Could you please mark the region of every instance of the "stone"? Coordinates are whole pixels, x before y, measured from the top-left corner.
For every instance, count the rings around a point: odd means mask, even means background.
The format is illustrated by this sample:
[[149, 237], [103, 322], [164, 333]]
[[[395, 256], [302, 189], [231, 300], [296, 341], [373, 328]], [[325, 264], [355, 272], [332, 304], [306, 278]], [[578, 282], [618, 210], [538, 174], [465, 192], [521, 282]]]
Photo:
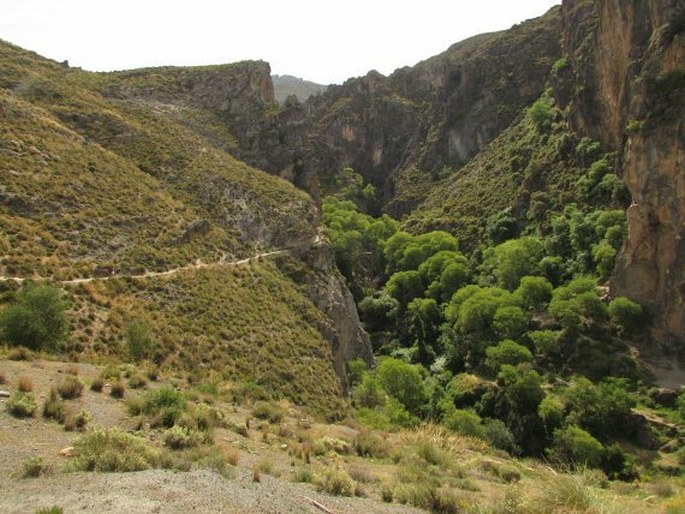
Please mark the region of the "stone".
[[10, 395], [10, 391], [0, 390], [0, 397], [9, 397]]
[[67, 447], [63, 449], [58, 452], [58, 455], [62, 457], [71, 457], [75, 455], [75, 449], [72, 445], [72, 447]]
[[673, 389], [669, 388], [658, 388], [650, 391], [650, 398], [657, 403], [663, 406], [668, 407], [674, 407], [679, 396], [679, 392]]

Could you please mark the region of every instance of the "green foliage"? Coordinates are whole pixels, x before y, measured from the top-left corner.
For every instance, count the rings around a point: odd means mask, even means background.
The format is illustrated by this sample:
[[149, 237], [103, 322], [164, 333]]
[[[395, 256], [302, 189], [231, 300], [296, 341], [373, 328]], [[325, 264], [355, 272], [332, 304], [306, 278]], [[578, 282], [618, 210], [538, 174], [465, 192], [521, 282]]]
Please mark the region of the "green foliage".
[[174, 450], [179, 450], [195, 447], [202, 443], [202, 439], [198, 433], [185, 427], [177, 425], [174, 426], [164, 431], [162, 435], [162, 441], [164, 445]]
[[286, 413], [285, 409], [273, 402], [260, 401], [255, 404], [252, 410], [252, 414], [257, 418], [267, 420], [272, 423], [278, 423], [285, 417]]
[[558, 342], [561, 335], [561, 331], [547, 330], [541, 330], [539, 331], [532, 331], [527, 333], [527, 335], [533, 343], [537, 354], [547, 356], [557, 351], [559, 346]]
[[426, 392], [421, 375], [417, 367], [406, 363], [398, 359], [388, 357], [380, 359], [376, 373], [379, 383], [386, 393], [397, 400], [401, 404], [412, 414], [417, 414], [421, 411], [426, 399]]
[[23, 346], [33, 350], [46, 349], [52, 351], [57, 350], [60, 343], [64, 341], [69, 330], [69, 324], [65, 314], [69, 304], [61, 299], [61, 294], [59, 290], [50, 286], [37, 286], [26, 283], [16, 296], [16, 302], [4, 307], [0, 314], [0, 337], [12, 345]]
[[557, 75], [563, 71], [569, 68], [569, 64], [567, 59], [565, 57], [561, 57], [554, 63], [551, 70], [552, 74]]
[[625, 297], [618, 297], [613, 299], [609, 304], [608, 309], [609, 316], [612, 322], [621, 328], [624, 333], [632, 333], [640, 330], [644, 322], [643, 310], [640, 304]]
[[549, 280], [543, 277], [537, 276], [525, 276], [520, 279], [518, 290], [516, 288], [515, 295], [521, 300], [521, 304], [524, 308], [531, 309], [542, 309], [548, 304], [552, 296], [553, 287]]
[[554, 436], [553, 445], [549, 453], [551, 459], [576, 467], [580, 467], [585, 466], [593, 468], [599, 467], [602, 461], [604, 450], [604, 446], [589, 433], [578, 426], [571, 425], [563, 429], [559, 429], [554, 432]]
[[481, 417], [471, 410], [459, 409], [452, 407], [447, 410], [442, 419], [443, 424], [448, 428], [462, 434], [477, 437], [483, 437], [484, 434]]
[[23, 462], [20, 474], [21, 478], [37, 478], [41, 476], [47, 475], [52, 472], [52, 468], [41, 456], [34, 456]]
[[354, 386], [360, 383], [362, 376], [368, 371], [368, 366], [366, 362], [360, 358], [356, 358], [358, 359], [353, 359], [347, 362], [347, 375], [351, 386]]
[[[170, 387], [167, 386], [146, 392], [142, 398], [142, 402], [139, 408], [142, 413], [155, 419], [161, 425], [167, 427], [172, 427], [177, 419], [186, 408], [186, 401], [183, 395]], [[137, 408], [133, 409], [132, 405], [128, 406], [132, 414], [138, 414]]]
[[83, 382], [77, 377], [72, 375], [68, 375], [58, 384], [57, 390], [62, 398], [66, 400], [69, 399], [73, 399], [81, 396], [84, 386]]
[[384, 330], [393, 326], [398, 314], [400, 303], [393, 297], [382, 292], [381, 294], [372, 296], [366, 296], [358, 305], [358, 309], [367, 331], [374, 332]]
[[559, 400], [552, 396], [546, 396], [539, 405], [538, 410], [539, 415], [543, 422], [548, 433], [549, 434], [553, 434], [555, 430], [559, 429], [562, 425], [564, 417], [564, 407]]
[[137, 362], [149, 357], [155, 345], [155, 343], [150, 333], [149, 327], [142, 320], [133, 320], [127, 324], [126, 333], [126, 346], [129, 357], [132, 361]]
[[387, 269], [389, 273], [404, 270], [415, 270], [430, 257], [443, 251], [456, 252], [458, 245], [456, 238], [445, 231], [432, 231], [417, 236], [413, 236], [405, 232], [398, 232], [387, 240], [384, 250], [384, 254], [387, 262]]
[[543, 96], [537, 100], [528, 108], [527, 113], [528, 118], [532, 121], [535, 126], [540, 133], [544, 133], [550, 130], [554, 119], [555, 111], [550, 98], [546, 96]]
[[23, 392], [17, 391], [11, 395], [7, 402], [7, 410], [14, 416], [20, 418], [32, 417], [37, 407], [35, 398], [33, 394], [29, 392]]
[[486, 348], [486, 358], [485, 363], [490, 369], [496, 372], [500, 369], [502, 365], [508, 364], [513, 366], [532, 361], [533, 357], [529, 349], [508, 339], [501, 342], [496, 346]]
[[493, 318], [492, 325], [495, 332], [501, 339], [516, 339], [524, 332], [528, 324], [528, 318], [520, 307], [509, 305], [497, 308]]
[[516, 443], [514, 436], [511, 431], [504, 422], [498, 419], [487, 418], [483, 420], [482, 433], [482, 437], [496, 448], [507, 451], [512, 454], [519, 453], [520, 449]]
[[569, 411], [568, 420], [584, 428], [599, 437], [605, 437], [612, 434], [626, 432], [629, 426], [629, 418], [631, 409], [635, 404], [635, 398], [626, 390], [627, 384], [625, 380], [617, 379], [607, 379], [596, 385], [584, 377], [578, 377], [571, 386], [564, 393], [568, 406]]
[[606, 307], [599, 298], [599, 291], [594, 280], [589, 278], [581, 277], [570, 282], [567, 286], [559, 287], [553, 291], [553, 297], [549, 307], [549, 312], [559, 323], [565, 329], [569, 331], [577, 331], [583, 321], [602, 321], [607, 317]]
[[317, 486], [320, 490], [332, 495], [339, 496], [353, 496], [355, 492], [356, 486], [355, 482], [346, 471], [339, 469], [327, 469], [317, 482]]
[[118, 428], [104, 429], [96, 428], [77, 438], [74, 443], [75, 457], [69, 462], [68, 470], [75, 471], [121, 472], [139, 471], [159, 466], [159, 453], [147, 447], [143, 439], [127, 433]]
[[381, 406], [385, 403], [385, 393], [375, 375], [367, 372], [362, 375], [361, 381], [353, 390], [353, 400], [356, 406], [373, 409], [373, 408]]
[[538, 270], [543, 250], [543, 246], [539, 239], [529, 237], [525, 237], [517, 239], [509, 240], [486, 251], [484, 261], [485, 265], [493, 268], [494, 274], [497, 278], [500, 286], [510, 290], [516, 289], [519, 285], [521, 278], [528, 275], [535, 275]]
[[424, 288], [424, 284], [418, 271], [411, 270], [409, 271], [400, 271], [393, 274], [385, 285], [385, 292], [391, 297], [395, 299], [402, 308], [406, 308], [407, 304], [415, 298], [423, 296]]

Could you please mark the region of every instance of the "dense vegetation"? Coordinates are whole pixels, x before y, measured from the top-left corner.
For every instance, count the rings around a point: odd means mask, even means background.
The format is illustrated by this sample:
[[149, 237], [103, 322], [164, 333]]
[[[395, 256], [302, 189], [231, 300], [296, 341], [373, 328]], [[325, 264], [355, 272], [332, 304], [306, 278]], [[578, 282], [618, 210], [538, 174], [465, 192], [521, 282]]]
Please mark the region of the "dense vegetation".
[[[636, 463], [634, 448], [658, 446], [659, 432], [634, 411], [637, 404], [656, 406], [649, 396], [649, 378], [631, 349], [631, 341], [640, 337], [646, 320], [641, 306], [626, 297], [609, 298], [603, 285], [610, 276], [625, 233], [625, 185], [610, 169], [610, 156], [601, 155], [599, 144], [582, 139], [570, 151], [579, 167], [575, 187], [581, 203], [556, 204], [542, 193], [532, 193], [527, 216], [523, 221], [507, 209], [490, 217], [477, 240], [469, 239], [466, 253], [450, 230], [417, 231], [410, 218], [411, 233], [386, 215], [376, 218], [362, 212], [369, 207], [358, 182], [343, 188], [339, 195], [323, 200], [324, 220], [339, 263], [358, 301], [358, 308], [379, 359], [376, 369], [368, 370], [358, 361], [349, 365], [355, 385], [352, 396], [360, 420], [378, 428], [413, 426], [423, 419], [437, 420], [452, 430], [486, 439], [495, 446], [512, 453], [544, 457], [560, 465], [600, 467], [612, 478], [631, 479], [654, 461], [654, 455]], [[522, 123], [533, 138], [569, 138], [554, 127], [554, 109], [545, 95], [528, 110]]]

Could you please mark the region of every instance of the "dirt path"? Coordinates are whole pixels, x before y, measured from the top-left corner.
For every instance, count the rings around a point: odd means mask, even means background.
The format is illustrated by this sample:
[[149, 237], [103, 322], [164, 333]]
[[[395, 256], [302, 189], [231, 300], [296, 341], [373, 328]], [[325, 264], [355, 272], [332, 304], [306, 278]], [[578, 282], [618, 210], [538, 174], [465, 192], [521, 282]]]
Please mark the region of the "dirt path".
[[[171, 276], [183, 271], [200, 269], [218, 266], [238, 266], [247, 264], [272, 256], [286, 253], [289, 250], [278, 250], [274, 251], [259, 253], [247, 258], [231, 261], [226, 261], [226, 255], [222, 256], [218, 261], [205, 263], [198, 259], [196, 262], [183, 266], [164, 271], [149, 271], [139, 274], [124, 274], [118, 273], [102, 277], [91, 277], [59, 281], [55, 282], [62, 285], [74, 285], [88, 283], [96, 281], [105, 281], [120, 278], [143, 279], [155, 277]], [[51, 279], [40, 277], [31, 278], [0, 276], [0, 282], [15, 281], [21, 283], [27, 280], [38, 281], [47, 281]]]

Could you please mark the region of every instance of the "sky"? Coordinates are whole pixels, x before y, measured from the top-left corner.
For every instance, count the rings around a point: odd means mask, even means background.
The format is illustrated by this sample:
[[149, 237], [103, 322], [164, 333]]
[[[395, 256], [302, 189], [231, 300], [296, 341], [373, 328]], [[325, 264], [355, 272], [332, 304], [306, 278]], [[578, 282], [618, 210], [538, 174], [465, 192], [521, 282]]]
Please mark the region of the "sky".
[[109, 71], [153, 66], [221, 64], [250, 59], [260, 59], [269, 62], [273, 74], [290, 74], [323, 84], [342, 83], [348, 78], [364, 75], [373, 68], [386, 75], [403, 66], [409, 66], [444, 51], [452, 44], [476, 34], [509, 28], [514, 24], [543, 14], [561, 0], [417, 0], [410, 2], [399, 0], [346, 0], [342, 2], [303, 0], [183, 0], [0, 0], [0, 38], [58, 61], [68, 60], [71, 65], [94, 71]]

